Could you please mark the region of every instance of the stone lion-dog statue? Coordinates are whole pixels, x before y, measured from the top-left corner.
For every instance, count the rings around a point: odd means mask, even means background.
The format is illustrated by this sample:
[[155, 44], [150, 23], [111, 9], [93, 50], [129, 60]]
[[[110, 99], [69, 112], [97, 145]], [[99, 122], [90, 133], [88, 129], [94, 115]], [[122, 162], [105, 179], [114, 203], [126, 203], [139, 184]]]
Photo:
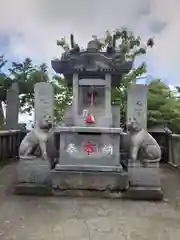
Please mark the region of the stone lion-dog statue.
[[129, 155], [130, 159], [134, 162], [138, 160], [145, 164], [146, 163], [156, 163], [160, 161], [162, 153], [161, 154], [161, 149], [159, 145], [155, 139], [144, 129], [139, 126], [141, 125], [137, 122], [136, 118], [132, 118], [134, 119], [129, 119], [129, 122], [127, 123], [127, 127], [129, 138]]
[[39, 147], [41, 153], [41, 157], [45, 160], [47, 159], [46, 145], [47, 139], [49, 132], [52, 127], [52, 122], [50, 118], [44, 118], [39, 121], [38, 127], [37, 127], [33, 129], [28, 133], [26, 135], [22, 141], [19, 148], [19, 155], [20, 157], [24, 157], [28, 156], [33, 155], [34, 150], [38, 147]]

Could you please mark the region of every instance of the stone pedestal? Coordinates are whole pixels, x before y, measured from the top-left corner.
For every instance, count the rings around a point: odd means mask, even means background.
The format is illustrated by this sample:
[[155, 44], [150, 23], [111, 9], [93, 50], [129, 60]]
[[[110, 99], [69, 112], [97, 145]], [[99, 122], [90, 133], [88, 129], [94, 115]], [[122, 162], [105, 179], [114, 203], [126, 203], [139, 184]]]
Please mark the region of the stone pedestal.
[[17, 175], [15, 189], [15, 194], [32, 195], [62, 195], [67, 191], [71, 191], [71, 194], [81, 191], [85, 192], [92, 191], [102, 194], [106, 192], [113, 193], [121, 193], [118, 198], [141, 200], [162, 200], [163, 196], [163, 192], [162, 191], [158, 164], [149, 163], [145, 166], [138, 162], [136, 163], [129, 163], [128, 170], [126, 172], [122, 169], [121, 165], [117, 166], [100, 166], [86, 165], [82, 166], [74, 165], [56, 165], [55, 169], [51, 170], [48, 162], [34, 157], [23, 159], [20, 159], [17, 169]]
[[163, 196], [163, 192], [162, 192], [160, 176], [159, 169], [159, 163], [149, 163], [144, 166], [139, 162], [134, 163], [130, 162], [129, 161], [128, 171], [130, 188], [127, 191], [123, 193], [123, 198], [135, 199], [140, 200], [162, 200]]
[[[120, 163], [120, 134], [122, 130], [119, 128], [75, 127], [60, 127], [55, 130], [54, 134], [59, 134], [60, 141], [59, 152], [59, 159], [57, 164], [51, 175], [52, 179], [53, 188], [60, 191], [65, 190], [84, 190], [107, 191], [119, 191], [127, 189], [129, 185], [128, 174], [123, 168]], [[53, 139], [51, 135], [48, 141], [47, 148], [48, 157], [51, 158], [53, 149], [51, 148]], [[93, 152], [89, 154], [84, 148], [86, 143], [93, 143]]]
[[15, 192], [18, 194], [48, 195], [52, 193], [51, 186], [52, 184], [50, 174], [50, 169], [49, 162], [47, 161], [42, 160], [41, 158], [37, 158], [32, 156], [33, 157], [26, 157], [22, 159], [20, 159], [17, 168], [17, 175], [15, 188]]
[[[60, 142], [59, 151], [59, 164], [62, 166], [70, 166], [68, 165], [81, 166], [87, 165], [96, 166], [118, 166], [120, 163], [120, 134], [122, 130], [119, 128], [108, 128], [86, 127], [59, 127], [54, 130], [54, 134], [59, 135]], [[51, 135], [48, 140], [47, 147], [47, 153], [50, 159], [53, 154], [54, 150], [48, 145], [52, 146], [51, 141], [52, 143]], [[90, 143], [92, 146], [92, 154], [87, 152], [86, 149]]]

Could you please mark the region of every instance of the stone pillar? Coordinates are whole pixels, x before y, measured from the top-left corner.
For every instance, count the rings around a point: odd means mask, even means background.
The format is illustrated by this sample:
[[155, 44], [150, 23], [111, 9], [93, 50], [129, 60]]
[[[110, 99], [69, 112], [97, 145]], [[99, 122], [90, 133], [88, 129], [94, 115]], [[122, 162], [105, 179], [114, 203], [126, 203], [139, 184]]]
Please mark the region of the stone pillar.
[[7, 97], [6, 116], [6, 122], [5, 129], [12, 129], [16, 130], [20, 127], [18, 125], [19, 107], [19, 91], [17, 83], [13, 83], [11, 87], [7, 92]]
[[140, 124], [142, 128], [147, 129], [147, 102], [148, 86], [143, 84], [133, 84], [129, 87], [128, 92], [127, 111], [127, 123], [129, 119], [135, 117]]
[[54, 115], [54, 99], [53, 88], [52, 84], [51, 84], [44, 82], [39, 82], [41, 83], [36, 83], [34, 87], [35, 99], [35, 127], [38, 127], [39, 120], [40, 120], [44, 117], [50, 117], [53, 121]]
[[79, 103], [78, 99], [79, 97], [79, 83], [78, 74], [73, 74], [73, 113], [74, 125], [77, 125], [78, 109]]
[[108, 119], [109, 124], [107, 125], [111, 126], [112, 124], [112, 119], [111, 104], [111, 76], [110, 74], [106, 74], [105, 77], [105, 110], [106, 118], [108, 118]]

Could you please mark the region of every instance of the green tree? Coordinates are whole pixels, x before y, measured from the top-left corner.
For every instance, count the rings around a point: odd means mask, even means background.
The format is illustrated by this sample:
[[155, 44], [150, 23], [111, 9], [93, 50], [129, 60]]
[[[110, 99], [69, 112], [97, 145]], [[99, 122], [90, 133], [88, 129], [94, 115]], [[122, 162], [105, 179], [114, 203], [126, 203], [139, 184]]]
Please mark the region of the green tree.
[[20, 98], [21, 108], [21, 112], [24, 113], [26, 112], [31, 113], [34, 108], [34, 85], [39, 82], [45, 82], [50, 83], [52, 84], [54, 88], [54, 92], [55, 108], [54, 107], [55, 115], [55, 119], [58, 123], [61, 120], [64, 112], [65, 107], [68, 105], [71, 99], [71, 93], [69, 89], [65, 86], [64, 79], [59, 76], [54, 76], [51, 80], [50, 78], [47, 69], [47, 65], [43, 63], [38, 66], [34, 66], [31, 59], [28, 58], [23, 61], [23, 63], [12, 63], [12, 68], [8, 70], [10, 71], [10, 76], [12, 80], [18, 83], [19, 87]]
[[7, 60], [6, 61], [3, 55], [1, 55], [0, 58], [0, 127], [1, 129], [4, 123], [4, 115], [2, 103], [6, 100], [6, 91], [8, 88], [8, 87], [10, 84], [9, 80], [8, 80], [6, 75], [3, 71], [5, 66], [6, 66]]
[[14, 62], [13, 61], [11, 66], [8, 70], [8, 71], [7, 75], [3, 74], [3, 68], [6, 66], [7, 62], [4, 58], [4, 56], [1, 56], [0, 59], [0, 101], [0, 121], [4, 123], [4, 117], [2, 109], [2, 102], [6, 103], [6, 92], [11, 86], [14, 82], [18, 83], [19, 90], [20, 106], [20, 112], [23, 113], [28, 112], [30, 115], [34, 107], [34, 85], [39, 82], [51, 82], [50, 78], [48, 73], [46, 64], [43, 63], [39, 65], [35, 65], [33, 64], [31, 59], [27, 58], [21, 63]]
[[11, 80], [11, 82], [15, 82], [18, 83], [20, 100], [21, 112], [24, 113], [26, 112], [31, 113], [31, 112], [34, 107], [34, 85], [39, 82], [50, 82], [49, 78], [46, 64], [43, 63], [38, 66], [34, 65], [33, 64], [31, 59], [27, 58], [21, 63], [12, 62], [12, 66], [9, 70], [9, 77]]
[[[31, 59], [27, 58], [21, 63], [13, 62], [12, 61], [12, 65], [8, 72], [8, 76], [4, 74], [0, 74], [0, 97], [1, 103], [0, 107], [1, 121], [2, 123], [4, 121], [4, 117], [2, 107], [2, 102], [6, 103], [6, 92], [11, 86], [13, 82], [18, 83], [19, 90], [20, 106], [20, 113], [27, 113], [31, 114], [34, 107], [34, 85], [39, 82], [45, 82], [50, 83], [54, 86], [55, 106], [55, 118], [57, 122], [60, 121], [63, 115], [65, 107], [68, 105], [71, 100], [71, 91], [65, 86], [64, 79], [59, 76], [54, 76], [51, 80], [47, 70], [47, 64], [43, 63], [39, 65], [34, 65]], [[7, 62], [4, 58], [4, 56], [0, 56], [0, 73], [1, 73]]]
[[64, 113], [64, 112], [69, 105], [71, 104], [72, 100], [72, 89], [67, 87], [65, 83], [65, 79], [59, 76], [55, 75], [53, 78], [54, 89], [55, 97], [55, 109], [54, 107], [55, 120], [57, 123], [61, 121], [63, 117]]
[[180, 133], [180, 102], [172, 90], [160, 80], [156, 79], [149, 84], [148, 93], [148, 126], [150, 127], [155, 124], [166, 124], [170, 127], [173, 132]]

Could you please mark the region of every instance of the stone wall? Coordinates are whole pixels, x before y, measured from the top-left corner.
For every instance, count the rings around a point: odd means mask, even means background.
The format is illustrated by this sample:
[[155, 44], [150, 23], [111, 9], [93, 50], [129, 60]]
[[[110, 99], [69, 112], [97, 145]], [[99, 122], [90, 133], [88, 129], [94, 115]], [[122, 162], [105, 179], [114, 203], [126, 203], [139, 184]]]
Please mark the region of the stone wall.
[[176, 167], [180, 167], [180, 135], [175, 134], [171, 134], [169, 137], [169, 163]]

